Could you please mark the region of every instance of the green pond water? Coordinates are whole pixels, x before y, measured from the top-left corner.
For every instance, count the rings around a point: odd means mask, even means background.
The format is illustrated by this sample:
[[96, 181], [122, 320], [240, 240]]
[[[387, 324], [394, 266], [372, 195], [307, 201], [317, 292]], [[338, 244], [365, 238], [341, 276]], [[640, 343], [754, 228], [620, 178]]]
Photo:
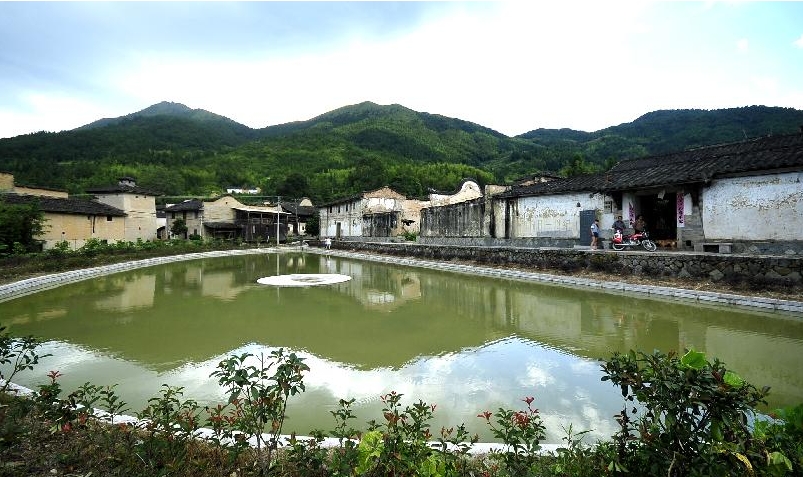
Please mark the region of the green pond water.
[[[432, 429], [464, 423], [487, 441], [491, 437], [476, 414], [502, 406], [519, 408], [523, 396], [534, 396], [548, 428], [547, 442], [559, 442], [563, 426], [593, 430], [592, 437], [608, 437], [616, 430], [612, 416], [622, 408], [619, 391], [601, 378], [598, 360], [617, 350], [681, 350], [692, 347], [718, 357], [753, 384], [771, 386], [770, 407], [803, 402], [803, 321], [800, 317], [645, 298], [427, 270], [309, 254], [282, 254], [217, 258], [176, 263], [122, 273], [73, 284], [0, 303], [0, 319], [15, 335], [33, 334], [48, 340], [43, 351], [52, 354], [33, 372], [22, 373], [15, 381], [30, 388], [45, 382], [48, 370], [61, 370], [64, 388], [69, 392], [88, 380], [96, 384], [119, 383], [119, 392], [135, 413], [166, 383], [185, 387], [186, 396], [205, 404], [221, 402], [224, 394], [210, 374], [225, 355], [286, 347], [305, 357], [311, 369], [306, 377], [307, 391], [291, 401], [285, 430], [304, 434], [313, 429], [333, 429], [332, 411], [340, 398], [355, 398], [359, 426], [369, 419], [381, 419], [379, 396], [393, 390], [404, 394], [407, 404], [419, 399], [438, 405]], [[353, 277], [351, 281], [335, 285], [304, 288], [278, 288], [256, 284], [258, 278], [275, 274], [280, 273], [340, 273]]]

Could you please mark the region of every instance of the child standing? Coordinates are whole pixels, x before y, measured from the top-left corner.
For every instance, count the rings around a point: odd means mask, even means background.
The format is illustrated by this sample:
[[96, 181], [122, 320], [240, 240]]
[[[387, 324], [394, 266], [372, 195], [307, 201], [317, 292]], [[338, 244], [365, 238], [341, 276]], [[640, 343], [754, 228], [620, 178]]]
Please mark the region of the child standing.
[[593, 250], [598, 250], [599, 226], [599, 221], [597, 218], [591, 226], [590, 229], [592, 237], [591, 248]]

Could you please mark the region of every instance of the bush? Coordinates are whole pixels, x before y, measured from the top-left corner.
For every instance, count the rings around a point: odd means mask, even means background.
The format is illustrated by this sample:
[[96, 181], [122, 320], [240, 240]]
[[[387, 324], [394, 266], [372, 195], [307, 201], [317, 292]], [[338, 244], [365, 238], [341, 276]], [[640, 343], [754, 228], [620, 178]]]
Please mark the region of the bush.
[[415, 242], [417, 240], [418, 234], [414, 232], [406, 231], [404, 231], [401, 235], [404, 239], [406, 241], [411, 241]]
[[[751, 445], [749, 420], [755, 417], [755, 409], [768, 393], [768, 388], [759, 390], [725, 367], [718, 359], [708, 363], [704, 354], [690, 350], [682, 358], [674, 354], [631, 352], [627, 354], [616, 354], [602, 366], [606, 374], [603, 378], [620, 387], [625, 403], [624, 409], [616, 417], [621, 429], [613, 438], [617, 446], [618, 460], [610, 463], [612, 469], [619, 468], [672, 476], [743, 475], [747, 466], [752, 472], [752, 465], [744, 462]], [[632, 405], [635, 400], [643, 406], [642, 411]]]

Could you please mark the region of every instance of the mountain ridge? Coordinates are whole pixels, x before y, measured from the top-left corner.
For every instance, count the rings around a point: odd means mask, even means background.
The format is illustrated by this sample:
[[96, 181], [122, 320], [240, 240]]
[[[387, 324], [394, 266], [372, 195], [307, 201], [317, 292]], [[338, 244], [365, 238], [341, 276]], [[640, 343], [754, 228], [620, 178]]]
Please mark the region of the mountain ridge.
[[803, 110], [757, 106], [719, 110], [663, 110], [646, 113], [633, 121], [591, 132], [568, 129], [538, 129], [513, 137], [462, 119], [416, 111], [398, 104], [381, 105], [368, 101], [331, 110], [310, 119], [254, 129], [215, 113], [165, 101], [128, 115], [99, 120], [78, 129], [56, 133], [42, 132], [0, 140], [0, 169], [16, 173], [20, 181], [68, 189], [73, 192], [112, 182], [119, 176], [135, 176], [142, 185], [171, 194], [212, 194], [227, 186], [241, 184], [258, 185], [270, 195], [280, 190], [284, 196], [295, 187], [319, 201], [389, 183], [408, 195], [421, 195], [428, 188], [447, 190], [456, 187], [464, 176], [472, 176], [483, 182], [509, 182], [520, 177], [542, 171], [571, 173], [603, 169], [612, 161], [740, 140], [744, 137], [795, 132], [803, 120]]
[[166, 101], [161, 101], [138, 111], [121, 116], [112, 118], [102, 118], [72, 130], [84, 130], [97, 128], [117, 124], [132, 119], [140, 117], [168, 116], [175, 117], [181, 117], [199, 121], [220, 121], [229, 123], [239, 126], [243, 128], [252, 129], [227, 117], [203, 109], [197, 108], [193, 109], [181, 103]]

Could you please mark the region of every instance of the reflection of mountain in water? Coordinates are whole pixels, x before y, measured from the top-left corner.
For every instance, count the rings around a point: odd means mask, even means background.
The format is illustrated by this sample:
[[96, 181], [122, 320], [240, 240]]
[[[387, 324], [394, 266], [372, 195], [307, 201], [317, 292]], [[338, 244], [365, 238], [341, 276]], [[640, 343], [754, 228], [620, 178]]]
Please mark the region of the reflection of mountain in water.
[[[756, 384], [773, 386], [773, 399], [788, 402], [803, 399], [803, 324], [800, 320], [730, 308], [708, 307], [486, 278], [309, 255], [262, 255], [181, 262], [69, 285], [0, 304], [0, 314], [16, 334], [34, 334], [108, 352], [157, 370], [172, 370], [183, 363], [204, 361], [250, 343], [289, 347], [360, 369], [398, 368], [423, 356], [437, 356], [473, 348], [514, 335], [535, 343], [585, 357], [601, 358], [616, 350], [682, 350], [691, 346], [718, 357]], [[354, 277], [350, 282], [332, 286], [286, 289], [255, 285], [258, 277], [276, 274], [277, 264], [281, 273], [341, 273]]]

